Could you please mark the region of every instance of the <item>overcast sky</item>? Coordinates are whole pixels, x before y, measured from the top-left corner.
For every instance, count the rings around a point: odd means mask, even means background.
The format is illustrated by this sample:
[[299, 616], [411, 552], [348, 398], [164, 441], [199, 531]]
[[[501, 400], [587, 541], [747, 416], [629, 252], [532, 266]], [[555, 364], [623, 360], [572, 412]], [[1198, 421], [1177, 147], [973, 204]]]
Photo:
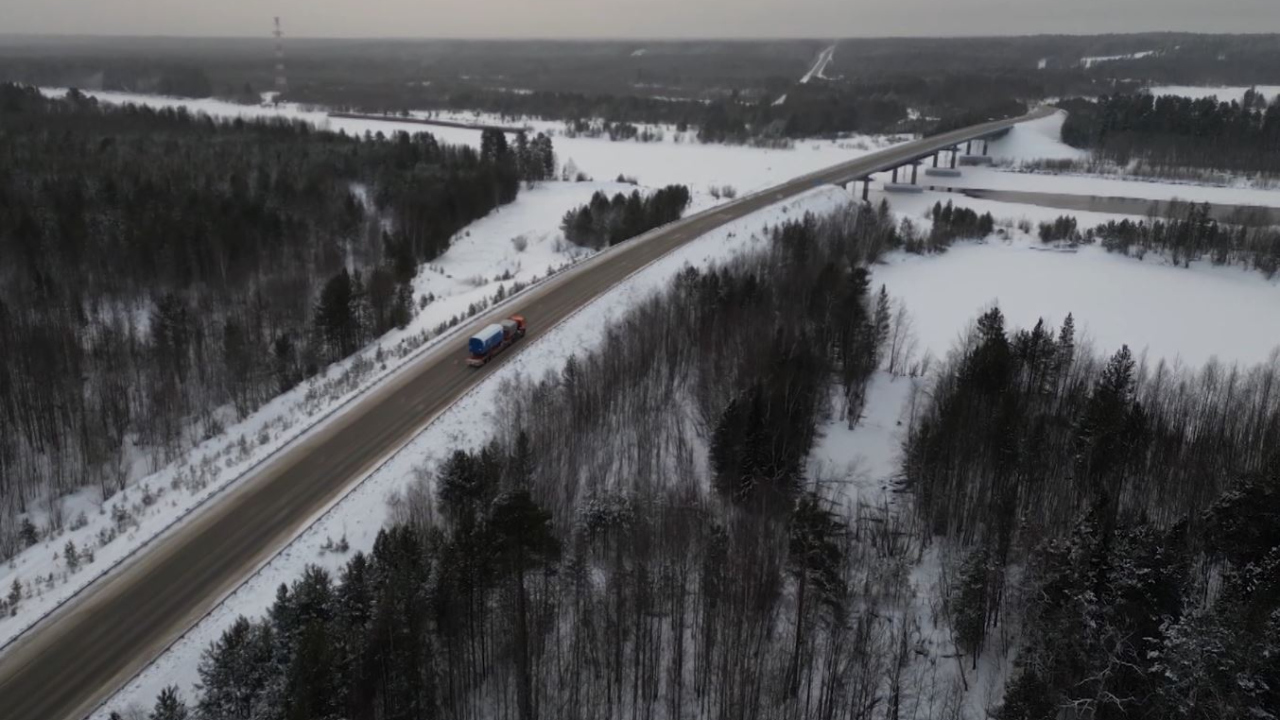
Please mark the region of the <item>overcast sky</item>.
[[500, 37], [607, 38], [670, 37], [802, 37], [825, 38], [896, 35], [943, 35], [1129, 32], [1155, 30], [1214, 32], [1280, 32], [1280, 0], [0, 0], [0, 33], [117, 34], [221, 36], [261, 36], [269, 32], [272, 14], [282, 15], [287, 35], [313, 37]]

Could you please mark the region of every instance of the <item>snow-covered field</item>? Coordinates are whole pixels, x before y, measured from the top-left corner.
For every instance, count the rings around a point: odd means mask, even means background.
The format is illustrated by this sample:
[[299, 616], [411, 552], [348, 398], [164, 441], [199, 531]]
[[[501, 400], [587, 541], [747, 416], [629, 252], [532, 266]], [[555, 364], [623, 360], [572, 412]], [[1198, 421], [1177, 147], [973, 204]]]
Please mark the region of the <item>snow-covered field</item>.
[[390, 498], [414, 481], [421, 469], [429, 469], [450, 450], [474, 448], [486, 441], [494, 424], [489, 417], [503, 381], [518, 376], [535, 377], [560, 368], [571, 353], [593, 347], [603, 339], [603, 330], [611, 319], [621, 316], [637, 301], [662, 288], [685, 266], [703, 267], [763, 241], [758, 233], [762, 228], [809, 211], [820, 214], [834, 210], [853, 199], [845, 190], [826, 186], [765, 209], [701, 237], [639, 272], [534, 342], [432, 422], [411, 443], [370, 474], [285, 549], [263, 567], [93, 716], [105, 719], [111, 710], [121, 710], [133, 704], [149, 707], [162, 687], [179, 684], [187, 698], [192, 698], [200, 654], [238, 615], [259, 615], [271, 605], [277, 585], [297, 577], [308, 563], [337, 570], [350, 556], [322, 550], [327, 540], [346, 538], [352, 551], [368, 551], [388, 516]]
[[896, 254], [874, 270], [874, 283], [884, 283], [891, 294], [904, 300], [913, 316], [921, 350], [942, 358], [963, 330], [979, 313], [998, 302], [1011, 327], [1031, 328], [1040, 318], [1056, 326], [1072, 312], [1083, 335], [1091, 337], [1098, 351], [1111, 354], [1124, 343], [1153, 361], [1161, 358], [1198, 367], [1214, 357], [1227, 362], [1251, 364], [1265, 361], [1280, 341], [1280, 315], [1250, 312], [1242, 309], [1280, 307], [1280, 284], [1246, 269], [1199, 263], [1183, 268], [1152, 259], [1140, 260], [1111, 253], [1092, 245], [1071, 252], [1045, 249], [1038, 241], [1024, 237], [1009, 242], [959, 243], [940, 256], [921, 257]]
[[[1209, 97], [1215, 97], [1222, 102], [1240, 102], [1249, 88], [1244, 86], [1155, 86], [1148, 89], [1154, 96], [1172, 95], [1197, 99]], [[1280, 85], [1253, 86], [1256, 91], [1262, 94], [1270, 101], [1280, 95]]]
[[1159, 51], [1151, 50], [1127, 54], [1107, 56], [1101, 56], [1085, 57], [1081, 59], [1081, 64], [1087, 69], [1101, 63], [1130, 59], [1141, 59], [1155, 55]]
[[1066, 113], [1061, 111], [1051, 115], [1014, 126], [1003, 138], [990, 143], [989, 154], [997, 160], [1036, 159], [1081, 159], [1088, 156], [1088, 152], [1062, 143], [1060, 138], [1062, 126], [1066, 119]]
[[[891, 294], [904, 300], [914, 317], [921, 350], [942, 358], [971, 320], [997, 301], [1013, 326], [1031, 327], [1040, 317], [1057, 325], [1069, 311], [1105, 353], [1127, 342], [1137, 353], [1146, 348], [1151, 359], [1163, 358], [1198, 365], [1215, 356], [1228, 362], [1261, 363], [1280, 342], [1280, 319], [1253, 316], [1245, 324], [1240, 308], [1280, 307], [1280, 284], [1238, 267], [1215, 267], [1204, 261], [1188, 268], [1173, 267], [1154, 255], [1142, 260], [1107, 253], [1099, 247], [1083, 247], [1073, 252], [1052, 250], [1013, 227], [1021, 220], [1035, 225], [1068, 213], [1077, 218], [1082, 229], [1122, 217], [1113, 214], [1066, 211], [1022, 204], [973, 199], [942, 192], [886, 195], [895, 212], [927, 227], [923, 214], [939, 200], [993, 214], [1010, 240], [959, 244], [939, 256], [924, 257], [895, 254], [874, 271], [876, 283], [886, 283]], [[1011, 172], [989, 168], [964, 168], [960, 178], [929, 178], [921, 183], [951, 186], [1166, 200], [1173, 199], [1280, 207], [1280, 191]], [[1059, 139], [1062, 113], [1022, 124], [991, 146], [992, 155], [1018, 160], [1071, 156], [1077, 152]]]

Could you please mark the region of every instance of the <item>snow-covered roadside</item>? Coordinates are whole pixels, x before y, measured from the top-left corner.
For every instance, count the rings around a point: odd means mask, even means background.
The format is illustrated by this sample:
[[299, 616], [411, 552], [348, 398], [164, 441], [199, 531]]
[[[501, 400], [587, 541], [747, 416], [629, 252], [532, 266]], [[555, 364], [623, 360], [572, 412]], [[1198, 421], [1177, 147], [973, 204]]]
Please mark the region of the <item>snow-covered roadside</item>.
[[491, 419], [503, 381], [519, 376], [535, 377], [559, 369], [570, 354], [594, 347], [602, 340], [604, 328], [638, 301], [663, 288], [676, 273], [686, 266], [704, 267], [764, 241], [759, 233], [764, 227], [807, 212], [827, 213], [851, 201], [851, 195], [836, 187], [823, 187], [757, 212], [706, 235], [651, 264], [558, 325], [500, 368], [430, 424], [408, 445], [360, 481], [352, 491], [319, 517], [310, 527], [229, 596], [97, 712], [94, 718], [105, 718], [109, 712], [137, 704], [149, 707], [162, 687], [176, 683], [190, 699], [201, 652], [239, 615], [258, 615], [271, 605], [277, 585], [297, 577], [307, 564], [317, 564], [334, 572], [346, 562], [348, 555], [322, 550], [327, 541], [345, 537], [352, 551], [369, 549], [388, 516], [388, 500], [451, 450], [473, 448], [487, 440], [494, 424]]
[[[437, 327], [456, 317], [465, 318], [471, 305], [490, 301], [501, 286], [507, 294], [518, 284], [531, 285], [592, 254], [564, 241], [558, 225], [566, 210], [587, 202], [594, 192], [631, 191], [632, 186], [613, 183], [555, 183], [524, 190], [515, 202], [472, 224], [456, 236], [449, 251], [419, 272], [414, 281], [414, 301], [431, 298], [404, 330], [393, 330], [356, 355], [327, 368], [323, 374], [274, 399], [238, 423], [227, 409], [220, 413], [228, 419], [225, 431], [194, 446], [182, 459], [150, 473], [139, 471], [124, 491], [102, 501], [98, 488], [86, 488], [61, 500], [59, 509], [67, 519], [67, 530], [25, 550], [0, 567], [0, 585], [6, 595], [16, 580], [24, 592], [16, 612], [0, 615], [0, 650], [71, 597], [182, 521], [290, 443], [315, 430], [359, 396], [440, 343], [451, 341], [451, 334], [435, 335]], [[27, 515], [38, 526], [47, 521], [47, 506]], [[68, 544], [75, 548], [76, 568], [68, 567]]]
[[[798, 176], [849, 161], [908, 139], [899, 137], [859, 136], [835, 140], [797, 140], [791, 148], [760, 148], [738, 145], [703, 144], [683, 136], [671, 128], [663, 128], [663, 140], [653, 142], [613, 141], [606, 138], [566, 137], [562, 135], [563, 123], [523, 119], [516, 124], [552, 135], [559, 163], [598, 181], [611, 181], [623, 174], [649, 187], [683, 183], [695, 191], [695, 205], [716, 202], [706, 194], [710, 187], [732, 186], [741, 194], [777, 185]], [[305, 121], [319, 128], [361, 136], [366, 133], [427, 132], [446, 143], [479, 147], [481, 133], [476, 130], [387, 121], [329, 117], [323, 110], [303, 108], [293, 104], [267, 105], [244, 105], [212, 99], [195, 100], [116, 92], [88, 91], [84, 94], [114, 104], [132, 103], [156, 107], [183, 108], [217, 117], [286, 118]], [[511, 124], [498, 116], [476, 113], [432, 113], [435, 117], [470, 122]], [[48, 96], [65, 94], [65, 88], [41, 88]]]

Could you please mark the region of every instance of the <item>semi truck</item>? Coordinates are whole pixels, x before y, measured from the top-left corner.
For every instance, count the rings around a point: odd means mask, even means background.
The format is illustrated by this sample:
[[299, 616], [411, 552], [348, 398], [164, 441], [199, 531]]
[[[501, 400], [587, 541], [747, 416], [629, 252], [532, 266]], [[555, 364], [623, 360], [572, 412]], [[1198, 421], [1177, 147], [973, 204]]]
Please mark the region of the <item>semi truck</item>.
[[526, 323], [523, 316], [514, 315], [507, 319], [488, 325], [470, 338], [468, 347], [470, 355], [466, 363], [472, 367], [482, 367], [494, 357], [526, 334]]

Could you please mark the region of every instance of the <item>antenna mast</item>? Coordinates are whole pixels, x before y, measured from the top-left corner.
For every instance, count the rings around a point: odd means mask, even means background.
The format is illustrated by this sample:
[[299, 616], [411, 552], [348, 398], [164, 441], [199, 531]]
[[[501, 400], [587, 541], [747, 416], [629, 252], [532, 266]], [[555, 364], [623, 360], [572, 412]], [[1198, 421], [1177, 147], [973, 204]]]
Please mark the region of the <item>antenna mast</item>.
[[287, 81], [285, 71], [283, 36], [280, 19], [277, 15], [274, 19], [274, 35], [276, 42], [275, 88], [276, 92], [275, 102], [279, 103], [279, 96], [283, 94], [287, 91]]

